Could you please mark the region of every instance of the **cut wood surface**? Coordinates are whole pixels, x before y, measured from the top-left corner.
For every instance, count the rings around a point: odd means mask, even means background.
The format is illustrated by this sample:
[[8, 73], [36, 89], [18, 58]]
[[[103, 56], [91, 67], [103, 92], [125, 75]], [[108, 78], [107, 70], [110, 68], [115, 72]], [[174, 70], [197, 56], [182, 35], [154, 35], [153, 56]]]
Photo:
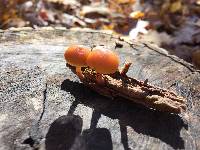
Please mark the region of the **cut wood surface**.
[[[193, 149], [197, 150], [200, 149], [200, 72], [194, 69], [193, 66], [178, 58], [169, 54], [163, 49], [149, 43], [131, 42], [125, 41], [118, 37], [102, 31], [100, 32], [89, 30], [68, 30], [61, 28], [41, 28], [37, 29], [25, 28], [19, 29], [12, 29], [4, 31], [0, 30], [0, 150], [27, 149], [45, 149], [49, 150], [70, 149], [106, 149], [110, 150], [147, 149]], [[148, 80], [150, 84], [173, 91], [187, 100], [187, 105], [186, 112], [179, 115], [175, 115], [164, 113], [150, 109], [122, 98], [110, 99], [99, 95], [83, 85], [72, 71], [66, 67], [66, 63], [63, 56], [65, 48], [72, 44], [81, 44], [89, 46], [100, 45], [104, 45], [119, 54], [122, 67], [126, 60], [131, 61], [132, 65], [127, 75], [142, 81]]]

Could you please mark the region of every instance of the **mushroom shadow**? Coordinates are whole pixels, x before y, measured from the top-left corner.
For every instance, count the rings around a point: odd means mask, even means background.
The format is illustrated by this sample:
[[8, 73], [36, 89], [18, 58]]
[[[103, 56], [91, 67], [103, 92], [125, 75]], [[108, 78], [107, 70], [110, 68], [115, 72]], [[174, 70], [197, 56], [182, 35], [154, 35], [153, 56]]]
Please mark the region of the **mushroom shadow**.
[[108, 129], [104, 128], [95, 128], [93, 129], [87, 129], [83, 131], [82, 135], [79, 136], [76, 140], [71, 149], [72, 150], [113, 150], [112, 143], [111, 135]]
[[169, 114], [149, 109], [139, 104], [137, 104], [123, 98], [119, 98], [112, 100], [100, 95], [86, 87], [81, 83], [71, 81], [67, 79], [62, 83], [61, 88], [63, 90], [71, 93], [75, 98], [75, 103], [83, 104], [108, 117], [114, 119], [118, 119], [120, 123], [121, 137], [120, 137], [125, 149], [129, 149], [128, 146], [128, 142], [127, 131], [125, 130], [126, 126], [130, 126], [135, 132], [152, 137], [157, 138], [169, 145], [175, 149], [184, 149], [184, 142], [180, 135], [180, 131], [183, 127], [187, 129], [188, 127], [178, 115]]
[[55, 120], [51, 125], [46, 136], [45, 144], [46, 148], [46, 150], [69, 150], [73, 144], [77, 136], [78, 137], [80, 135], [82, 128], [82, 121], [81, 117], [75, 115], [71, 115], [65, 116], [67, 115], [63, 116], [62, 116]]
[[[72, 150], [108, 150], [112, 150], [112, 140], [111, 135], [108, 129], [104, 128], [96, 128], [98, 121], [101, 116], [101, 113], [95, 110], [94, 110], [92, 114], [91, 122], [90, 127], [89, 129], [83, 131], [82, 135], [81, 135], [77, 138], [76, 139], [71, 149]], [[70, 107], [69, 112], [68, 110], [68, 115], [73, 115], [74, 112], [78, 104], [78, 101], [74, 101]]]

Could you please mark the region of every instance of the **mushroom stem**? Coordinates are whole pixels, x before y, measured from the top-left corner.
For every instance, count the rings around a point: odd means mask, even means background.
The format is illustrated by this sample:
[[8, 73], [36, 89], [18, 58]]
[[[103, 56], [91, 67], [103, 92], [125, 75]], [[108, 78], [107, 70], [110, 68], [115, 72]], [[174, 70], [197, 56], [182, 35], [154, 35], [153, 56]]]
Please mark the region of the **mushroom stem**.
[[84, 78], [84, 74], [83, 76], [81, 68], [82, 67], [78, 66], [76, 68], [76, 73], [80, 80], [82, 81]]
[[102, 85], [102, 86], [106, 84], [105, 83], [103, 76], [102, 78], [102, 74], [98, 73], [96, 75], [96, 80], [97, 84]]
[[121, 70], [120, 73], [122, 76], [126, 76], [126, 74], [128, 71], [132, 63], [128, 62], [126, 62], [124, 66]]

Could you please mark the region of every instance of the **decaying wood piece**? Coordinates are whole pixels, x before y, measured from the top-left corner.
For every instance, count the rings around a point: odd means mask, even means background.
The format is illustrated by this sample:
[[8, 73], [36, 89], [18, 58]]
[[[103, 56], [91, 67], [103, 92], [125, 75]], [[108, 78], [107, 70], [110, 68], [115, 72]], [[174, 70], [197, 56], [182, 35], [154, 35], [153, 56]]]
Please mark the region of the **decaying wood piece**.
[[[89, 87], [100, 94], [101, 95], [108, 97], [113, 99], [117, 97], [122, 97], [126, 99], [130, 100], [134, 102], [139, 103], [147, 107], [155, 109], [161, 111], [170, 113], [174, 113], [178, 114], [186, 110], [186, 100], [182, 97], [179, 96], [175, 93], [171, 91], [157, 87], [148, 84], [146, 80], [143, 82], [130, 77], [126, 76], [127, 71], [131, 64], [131, 63], [125, 65], [121, 72], [117, 71], [116, 73], [109, 75], [102, 75], [103, 80], [105, 81], [105, 85], [99, 85], [96, 79], [96, 75], [97, 75], [95, 71], [89, 68], [83, 68], [83, 72], [84, 78], [80, 80], [84, 83], [83, 84]], [[67, 67], [69, 67], [75, 74], [75, 68], [74, 68], [68, 64], [67, 63]]]

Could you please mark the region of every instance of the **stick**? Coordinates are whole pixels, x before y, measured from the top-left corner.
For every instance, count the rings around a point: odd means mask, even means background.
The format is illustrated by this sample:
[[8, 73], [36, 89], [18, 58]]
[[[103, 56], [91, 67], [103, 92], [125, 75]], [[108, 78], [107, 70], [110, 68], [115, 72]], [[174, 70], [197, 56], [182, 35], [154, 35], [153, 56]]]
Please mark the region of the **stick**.
[[[113, 99], [117, 97], [122, 97], [126, 99], [130, 100], [134, 102], [139, 103], [149, 108], [152, 108], [161, 111], [165, 112], [178, 114], [186, 110], [186, 100], [182, 97], [179, 96], [175, 93], [171, 91], [151, 85], [146, 82], [140, 81], [133, 78], [131, 78], [125, 75], [128, 70], [126, 70], [121, 73], [118, 70], [116, 73], [109, 75], [101, 75], [105, 82], [104, 86], [98, 84], [97, 80], [96, 82], [96, 77], [97, 73], [93, 70], [87, 67], [83, 69], [83, 73], [84, 77], [81, 81], [87, 86], [102, 95]], [[67, 64], [67, 65], [75, 74], [75, 69], [71, 66]]]

